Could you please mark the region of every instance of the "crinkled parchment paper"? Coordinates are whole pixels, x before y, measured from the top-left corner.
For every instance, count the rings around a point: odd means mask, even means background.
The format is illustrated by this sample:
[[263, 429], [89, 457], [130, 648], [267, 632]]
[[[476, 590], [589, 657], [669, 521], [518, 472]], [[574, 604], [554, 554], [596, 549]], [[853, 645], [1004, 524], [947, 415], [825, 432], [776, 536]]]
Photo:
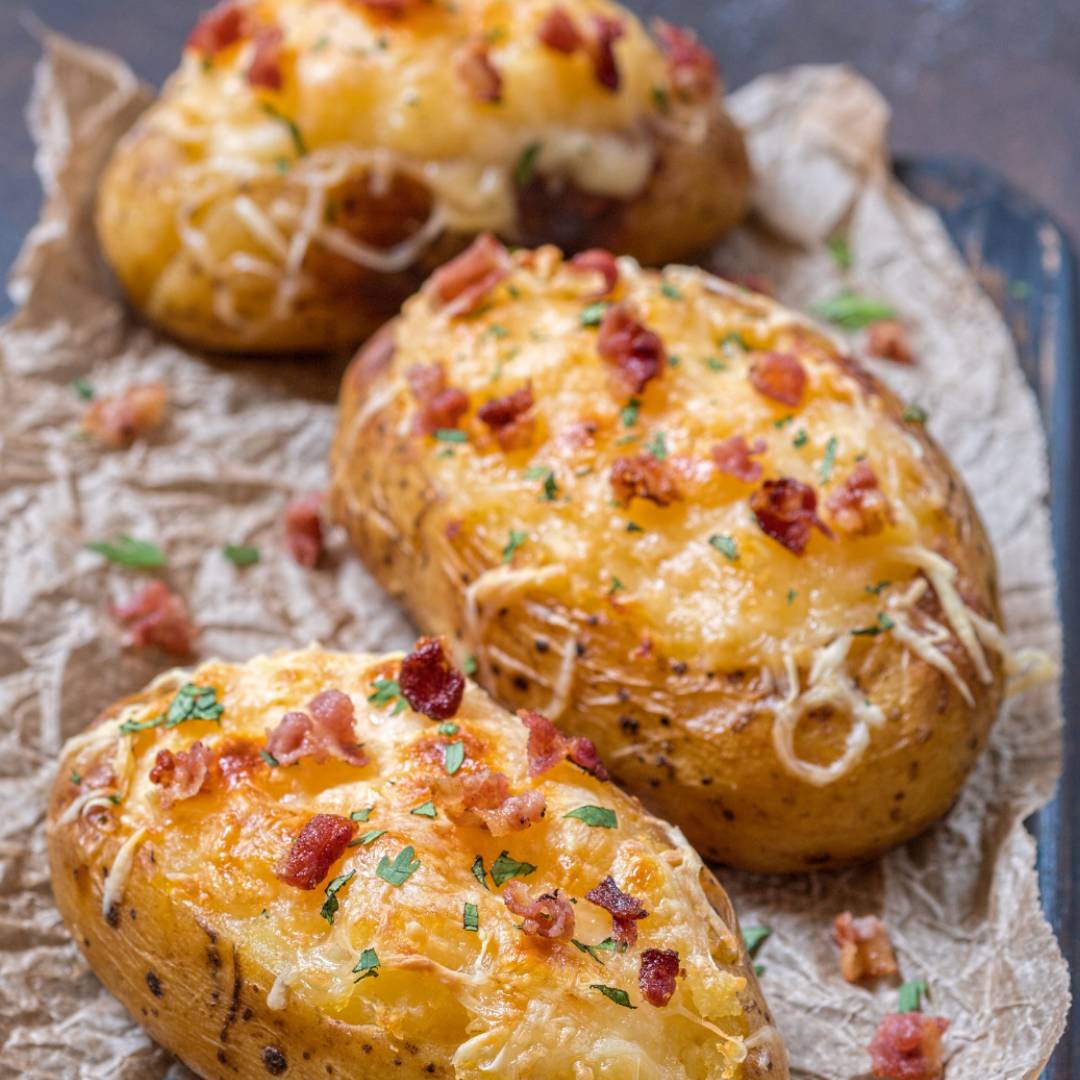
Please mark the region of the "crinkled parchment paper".
[[[112, 145], [150, 98], [119, 60], [53, 39], [38, 75], [31, 112], [47, 205], [16, 270], [12, 289], [23, 306], [0, 337], [0, 1076], [152, 1078], [191, 1075], [151, 1042], [97, 982], [70, 941], [52, 904], [45, 856], [44, 812], [56, 751], [113, 699], [139, 689], [168, 662], [161, 655], [126, 650], [104, 607], [138, 588], [139, 574], [109, 566], [82, 545], [123, 531], [159, 543], [170, 555], [165, 580], [184, 597], [202, 630], [199, 653], [242, 661], [254, 652], [318, 641], [343, 649], [399, 649], [412, 641], [410, 626], [334, 536], [326, 567], [308, 572], [283, 555], [279, 535], [281, 513], [292, 494], [323, 488], [339, 365], [320, 361], [226, 361], [191, 354], [142, 325], [123, 305], [97, 254], [91, 224], [96, 178]], [[1004, 325], [961, 264], [937, 219], [893, 183], [885, 165], [886, 106], [868, 84], [843, 68], [807, 68], [760, 79], [734, 96], [732, 107], [747, 130], [760, 179], [754, 220], [715, 253], [717, 268], [769, 273], [787, 302], [803, 306], [834, 294], [845, 282], [821, 242], [838, 227], [847, 228], [855, 260], [848, 284], [894, 302], [910, 324], [920, 363], [913, 369], [877, 364], [883, 378], [931, 412], [930, 426], [966, 477], [998, 550], [1009, 638], [1058, 653], [1042, 430]], [[778, 878], [722, 873], [744, 922], [775, 929], [762, 951], [763, 983], [790, 1051], [795, 1076], [843, 1080], [868, 1074], [867, 1043], [881, 1015], [896, 1007], [896, 986], [851, 987], [841, 977], [829, 929], [837, 912], [880, 913], [890, 928], [905, 979], [928, 978], [934, 1013], [948, 1017], [949, 1080], [1036, 1076], [1062, 1030], [1068, 1005], [1066, 967], [1038, 905], [1033, 843], [1020, 822], [1049, 796], [1059, 764], [1059, 714], [1055, 686], [1013, 700], [994, 730], [989, 748], [949, 817], [931, 832], [869, 867], [845, 873]], [[68, 384], [78, 376], [106, 394], [135, 381], [162, 380], [172, 396], [167, 425], [126, 452], [104, 452], [73, 438], [82, 406]], [[240, 571], [221, 555], [223, 543], [260, 545], [263, 562]]]

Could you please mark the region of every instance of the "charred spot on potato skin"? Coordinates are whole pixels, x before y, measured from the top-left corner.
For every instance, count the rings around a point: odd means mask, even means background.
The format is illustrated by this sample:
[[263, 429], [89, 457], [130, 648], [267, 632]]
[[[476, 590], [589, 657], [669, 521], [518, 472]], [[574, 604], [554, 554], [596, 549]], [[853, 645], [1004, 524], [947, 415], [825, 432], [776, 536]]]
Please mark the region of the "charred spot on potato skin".
[[283, 1053], [279, 1049], [269, 1046], [264, 1048], [261, 1055], [264, 1066], [269, 1074], [276, 1076], [279, 1075], [285, 1071], [287, 1067], [287, 1061]]
[[515, 688], [521, 692], [525, 692], [528, 690], [529, 686], [528, 680], [522, 675], [516, 675], [513, 681]]
[[634, 718], [624, 714], [619, 716], [619, 722], [621, 730], [628, 736], [633, 736], [638, 733], [640, 726], [639, 721]]
[[118, 928], [120, 920], [120, 909], [119, 904], [113, 904], [109, 909], [105, 916], [107, 924], [114, 929]]
[[153, 970], [149, 970], [145, 976], [145, 980], [150, 991], [154, 997], [159, 998], [163, 997], [164, 992], [159, 978]]
[[372, 1045], [368, 1044], [362, 1044], [362, 1048], [365, 1053], [371, 1053], [373, 1049]]
[[823, 854], [815, 855], [809, 855], [804, 858], [804, 862], [810, 866], [817, 866], [827, 864], [831, 859], [831, 855], [827, 853]]
[[253, 1015], [253, 1011], [250, 1007], [246, 1007], [242, 1014], [242, 1021], [249, 1021]]
[[219, 1049], [217, 1052], [217, 1060], [222, 1064], [227, 1064], [226, 1057], [223, 1049]]
[[534, 644], [535, 649], [542, 654], [544, 654], [548, 652], [550, 648], [549, 642], [543, 639], [537, 639]]

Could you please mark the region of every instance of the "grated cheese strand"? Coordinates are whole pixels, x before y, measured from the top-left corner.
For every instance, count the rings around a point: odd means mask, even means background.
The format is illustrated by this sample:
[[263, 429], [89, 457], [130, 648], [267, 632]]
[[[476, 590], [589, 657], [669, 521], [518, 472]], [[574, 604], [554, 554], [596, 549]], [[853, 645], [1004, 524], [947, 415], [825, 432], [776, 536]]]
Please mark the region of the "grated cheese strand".
[[148, 830], [144, 827], [139, 829], [124, 842], [117, 853], [105, 883], [102, 898], [102, 915], [107, 918], [115, 907], [121, 903], [123, 895], [129, 880], [137, 850], [146, 837]]

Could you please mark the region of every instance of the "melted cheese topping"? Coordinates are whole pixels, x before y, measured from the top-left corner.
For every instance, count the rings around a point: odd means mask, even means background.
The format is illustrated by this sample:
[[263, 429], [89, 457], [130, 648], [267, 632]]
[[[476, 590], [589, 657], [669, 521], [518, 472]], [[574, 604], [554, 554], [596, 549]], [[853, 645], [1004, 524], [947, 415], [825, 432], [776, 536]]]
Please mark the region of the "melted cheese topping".
[[[422, 715], [369, 703], [374, 678], [396, 674], [394, 662], [312, 650], [255, 659], [243, 667], [214, 662], [158, 682], [135, 704], [67, 746], [62, 768], [90, 775], [99, 764], [130, 756], [131, 767], [119, 784], [120, 804], [85, 818], [62, 814], [55, 827], [85, 830], [79, 845], [93, 852], [111, 835], [114, 854], [104, 899], [109, 911], [139, 874], [267, 968], [275, 980], [261, 989], [274, 1010], [301, 1000], [346, 1023], [376, 1025], [399, 1040], [424, 1039], [443, 1049], [459, 1078], [577, 1077], [588, 1074], [620, 1080], [694, 1080], [739, 1076], [747, 1025], [735, 995], [746, 983], [736, 972], [736, 940], [705, 900], [699, 859], [674, 828], [668, 832], [624, 794], [566, 762], [530, 781], [524, 727], [470, 683], [450, 736]], [[611, 935], [611, 917], [583, 896], [609, 873], [648, 910], [636, 945], [625, 953], [599, 952], [603, 964], [571, 945], [524, 935], [489, 875], [501, 851], [537, 868], [522, 879], [534, 896], [554, 889], [575, 898], [576, 939], [593, 946]], [[485, 829], [457, 827], [440, 811], [434, 820], [410, 813], [433, 796], [428, 777], [443, 770], [443, 745], [456, 739], [466, 744], [465, 772], [480, 765], [506, 773], [515, 792], [534, 787], [546, 798], [546, 818], [524, 831], [493, 838]], [[356, 708], [355, 732], [372, 761], [363, 768], [305, 758], [292, 767], [270, 768], [259, 755], [265, 732], [325, 688], [348, 692]], [[387, 830], [368, 844], [349, 848], [317, 890], [304, 891], [281, 884], [272, 869], [314, 813], [347, 814], [372, 808], [360, 831]], [[223, 773], [206, 791], [163, 810], [148, 775], [159, 750], [184, 751], [198, 739], [217, 752]], [[201, 720], [122, 736], [121, 723], [157, 717], [186, 679], [215, 689], [225, 710], [220, 724]], [[645, 948], [676, 949], [685, 972], [669, 1005], [658, 1009], [641, 1000], [637, 972]], [[375, 874], [382, 857], [393, 858], [410, 844], [420, 867], [398, 888]], [[585, 804], [615, 810], [617, 829], [591, 827], [565, 814]], [[340, 905], [332, 925], [319, 914], [330, 879], [352, 872], [356, 875], [336, 893]], [[354, 970], [367, 948], [379, 955], [378, 975], [358, 981]], [[620, 1006], [591, 987], [595, 983], [626, 991], [634, 1010]], [[478, 907], [479, 932], [463, 929], [465, 903]], [[490, 892], [476, 880], [471, 867], [482, 856]]]

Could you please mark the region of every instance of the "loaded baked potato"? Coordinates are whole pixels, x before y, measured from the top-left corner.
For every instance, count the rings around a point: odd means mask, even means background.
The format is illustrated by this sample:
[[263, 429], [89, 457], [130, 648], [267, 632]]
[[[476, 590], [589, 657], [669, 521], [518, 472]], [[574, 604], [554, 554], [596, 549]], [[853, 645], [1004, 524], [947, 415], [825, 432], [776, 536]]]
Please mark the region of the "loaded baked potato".
[[135, 305], [168, 331], [200, 346], [233, 351], [313, 350], [356, 344], [394, 313], [430, 272], [485, 228], [519, 245], [555, 242], [574, 250], [602, 244], [657, 264], [706, 248], [740, 219], [746, 207], [749, 173], [742, 137], [722, 107], [715, 61], [690, 32], [658, 21], [651, 37], [633, 15], [610, 0], [267, 0], [226, 0], [203, 18], [189, 39], [180, 69], [116, 151], [102, 180], [97, 219], [102, 248]]
[[439, 640], [423, 640], [408, 657], [351, 656], [314, 649], [164, 674], [142, 693], [119, 702], [65, 747], [49, 806], [48, 839], [55, 900], [94, 972], [150, 1033], [203, 1077], [419, 1077], [656, 1080], [787, 1078], [786, 1055], [767, 1011], [726, 895], [682, 837], [612, 785], [588, 740], [566, 738], [542, 715], [509, 716], [449, 664]]
[[475, 663], [478, 681], [506, 706], [542, 710], [572, 733], [593, 739], [617, 779], [655, 812], [677, 823], [702, 854], [725, 863], [768, 872], [839, 866], [873, 857], [925, 828], [949, 808], [985, 741], [1003, 695], [1004, 663], [992, 551], [964, 485], [924, 429], [925, 414], [905, 406], [803, 318], [772, 301], [688, 267], [652, 271], [596, 251], [566, 263], [553, 247], [510, 254], [488, 237], [438, 274], [356, 358], [344, 381], [332, 467], [331, 512], [346, 526], [366, 565], [425, 631], [448, 634], [460, 659]]

